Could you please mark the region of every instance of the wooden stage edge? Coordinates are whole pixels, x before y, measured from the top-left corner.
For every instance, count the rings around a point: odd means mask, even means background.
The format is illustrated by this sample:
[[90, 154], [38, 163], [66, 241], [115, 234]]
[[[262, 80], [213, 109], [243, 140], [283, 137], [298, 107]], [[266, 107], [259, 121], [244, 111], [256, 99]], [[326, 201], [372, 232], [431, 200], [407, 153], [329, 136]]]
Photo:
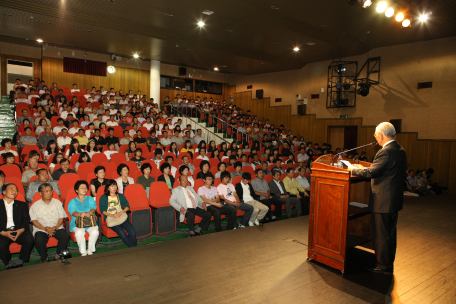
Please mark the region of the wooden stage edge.
[[420, 303], [456, 303], [456, 194], [430, 197], [409, 198], [404, 201], [404, 210], [399, 213], [398, 228], [398, 247], [394, 276], [372, 274], [363, 269], [363, 262], [372, 257], [372, 252], [355, 249], [347, 255], [352, 267], [344, 273], [315, 262], [307, 262], [308, 216], [232, 231], [210, 234], [195, 238], [183, 239], [97, 254], [89, 257], [71, 258], [71, 265], [64, 265], [56, 262], [0, 272], [0, 303], [197, 303]]

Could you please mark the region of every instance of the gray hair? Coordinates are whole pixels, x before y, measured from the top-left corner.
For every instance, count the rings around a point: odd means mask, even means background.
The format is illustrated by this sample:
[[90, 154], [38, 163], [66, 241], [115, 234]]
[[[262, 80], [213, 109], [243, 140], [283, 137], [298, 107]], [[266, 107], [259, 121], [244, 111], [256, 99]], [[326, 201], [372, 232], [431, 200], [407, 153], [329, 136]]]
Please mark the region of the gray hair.
[[52, 184], [51, 186], [49, 183], [48, 183], [44, 183], [42, 184], [38, 187], [38, 191], [40, 194], [43, 190], [44, 189], [48, 187], [52, 188], [50, 189], [53, 190]]
[[387, 122], [382, 122], [376, 127], [375, 132], [376, 135], [380, 133], [387, 137], [393, 138], [396, 136], [396, 132], [394, 127], [391, 123]]

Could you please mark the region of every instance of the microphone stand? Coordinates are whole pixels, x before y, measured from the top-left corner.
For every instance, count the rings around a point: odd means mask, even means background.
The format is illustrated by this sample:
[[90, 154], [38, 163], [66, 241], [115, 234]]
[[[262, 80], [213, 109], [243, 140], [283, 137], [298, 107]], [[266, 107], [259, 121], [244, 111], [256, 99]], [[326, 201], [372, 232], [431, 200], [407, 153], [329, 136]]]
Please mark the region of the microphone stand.
[[373, 146], [378, 144], [376, 142], [372, 142], [372, 143], [357, 147], [340, 153], [334, 155], [336, 156], [333, 157], [332, 164], [333, 165], [334, 165], [334, 161], [337, 155], [338, 156], [342, 156], [342, 155], [347, 153], [348, 152], [356, 150], [360, 148], [362, 148], [368, 146]]

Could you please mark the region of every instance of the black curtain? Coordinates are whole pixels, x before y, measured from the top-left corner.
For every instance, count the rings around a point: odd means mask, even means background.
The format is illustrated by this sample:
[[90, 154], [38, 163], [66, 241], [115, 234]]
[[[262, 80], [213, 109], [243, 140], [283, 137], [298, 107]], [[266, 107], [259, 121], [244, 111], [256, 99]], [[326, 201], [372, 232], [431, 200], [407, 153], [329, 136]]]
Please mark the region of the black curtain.
[[106, 77], [107, 62], [101, 62], [81, 59], [75, 58], [64, 57], [64, 61], [63, 64], [64, 68], [64, 72], [82, 74], [97, 76], [102, 76]]
[[351, 149], [357, 147], [357, 126], [350, 126], [344, 128], [344, 148], [347, 149]]

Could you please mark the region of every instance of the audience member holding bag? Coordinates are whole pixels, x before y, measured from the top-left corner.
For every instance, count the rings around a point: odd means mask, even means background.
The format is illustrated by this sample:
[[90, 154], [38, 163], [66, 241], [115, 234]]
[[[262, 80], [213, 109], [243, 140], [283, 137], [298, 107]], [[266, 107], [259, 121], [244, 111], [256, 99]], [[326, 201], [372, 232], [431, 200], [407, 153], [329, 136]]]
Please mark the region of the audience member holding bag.
[[106, 221], [108, 227], [109, 227], [116, 232], [128, 247], [133, 247], [137, 246], [136, 235], [133, 227], [128, 218], [126, 212], [129, 211], [129, 204], [126, 198], [123, 194], [118, 193], [118, 183], [114, 180], [109, 180], [105, 188], [105, 194], [100, 197], [100, 211], [103, 215]]
[[[88, 189], [88, 183], [83, 180], [78, 180], [74, 186], [74, 191], [77, 193], [77, 197], [71, 200], [68, 205], [68, 211], [72, 217], [70, 225], [70, 231], [74, 232], [81, 256], [92, 255], [96, 250], [95, 246], [99, 234], [99, 230], [97, 224], [97, 218], [94, 214], [97, 208], [95, 200], [90, 196], [86, 196]], [[85, 234], [87, 230], [89, 234], [88, 247], [86, 248]]]

